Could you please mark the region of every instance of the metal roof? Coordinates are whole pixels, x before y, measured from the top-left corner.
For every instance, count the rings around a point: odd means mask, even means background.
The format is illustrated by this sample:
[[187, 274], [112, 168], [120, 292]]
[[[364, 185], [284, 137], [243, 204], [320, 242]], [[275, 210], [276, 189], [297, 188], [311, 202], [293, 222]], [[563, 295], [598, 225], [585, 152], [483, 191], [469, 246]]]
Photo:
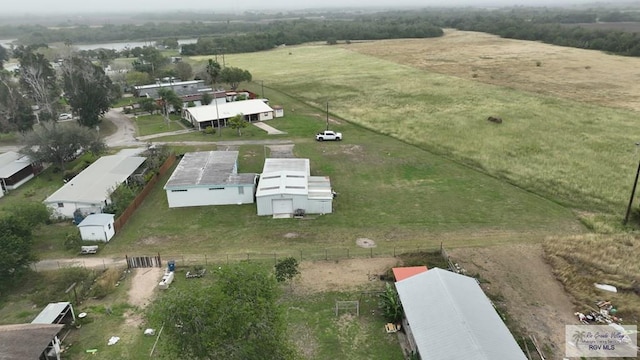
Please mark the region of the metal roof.
[[13, 360], [38, 359], [53, 339], [62, 329], [64, 325], [52, 324], [14, 324], [10, 325], [0, 325], [0, 359], [5, 360]]
[[271, 112], [274, 110], [271, 107], [261, 100], [255, 99], [250, 100], [234, 101], [217, 105], [217, 111], [215, 104], [188, 108], [184, 109], [198, 122], [205, 122], [220, 119], [227, 119], [235, 116], [239, 114], [248, 115]]
[[70, 302], [59, 302], [55, 303], [49, 303], [37, 316], [31, 323], [34, 324], [53, 324], [60, 315], [60, 314], [64, 312], [66, 308], [70, 306]]
[[93, 226], [104, 226], [113, 223], [115, 215], [113, 214], [102, 213], [98, 214], [91, 214], [84, 218], [76, 227]]
[[526, 360], [526, 357], [475, 279], [437, 268], [435, 268], [395, 283], [396, 287], [417, 346], [421, 359], [426, 360]]
[[146, 157], [132, 157], [115, 155], [101, 157], [75, 177], [68, 182], [45, 200], [45, 203], [76, 202], [80, 203], [95, 204], [106, 201], [111, 191], [122, 183], [145, 161]]
[[392, 268], [393, 273], [396, 280], [397, 281], [401, 281], [405, 279], [420, 273], [426, 272], [428, 270], [426, 266], [414, 266], [410, 267], [396, 267]]
[[237, 160], [239, 153], [238, 151], [209, 151], [205, 152], [194, 152], [185, 154], [164, 187], [165, 189], [191, 187], [221, 185], [248, 184], [253, 184], [255, 177], [254, 173], [240, 174], [237, 173]]
[[28, 157], [12, 151], [0, 154], [0, 178], [8, 178], [23, 169], [29, 166], [32, 163]]
[[307, 196], [309, 193], [309, 180], [310, 166], [309, 159], [285, 158], [266, 158], [265, 162], [256, 193], [256, 197], [282, 194]]
[[333, 199], [333, 194], [330, 182], [330, 178], [325, 176], [310, 176], [308, 179], [308, 199], [324, 200], [328, 200]]

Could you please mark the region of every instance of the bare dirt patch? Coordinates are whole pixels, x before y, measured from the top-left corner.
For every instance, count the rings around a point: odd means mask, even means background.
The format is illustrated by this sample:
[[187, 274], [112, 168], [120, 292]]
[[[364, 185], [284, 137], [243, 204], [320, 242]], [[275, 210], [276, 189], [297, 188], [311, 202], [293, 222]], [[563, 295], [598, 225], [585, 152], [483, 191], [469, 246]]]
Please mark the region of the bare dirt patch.
[[344, 48], [418, 68], [492, 84], [607, 106], [640, 110], [640, 58], [609, 55], [599, 51], [587, 50], [544, 44], [539, 42], [505, 39], [490, 34], [452, 30], [448, 29], [443, 37], [427, 39], [412, 39], [390, 40], [352, 44]]
[[384, 273], [389, 268], [398, 265], [399, 259], [390, 257], [392, 258], [381, 258], [351, 259], [335, 261], [305, 261], [300, 264], [300, 270], [301, 274], [296, 278], [294, 287], [296, 292], [305, 293], [311, 293], [329, 291], [345, 291], [357, 289], [374, 281], [379, 281], [377, 275]]
[[561, 284], [554, 276], [551, 267], [544, 261], [542, 246], [538, 244], [516, 244], [482, 248], [458, 248], [447, 251], [452, 259], [463, 267], [469, 275], [478, 273], [482, 279], [488, 282], [481, 285], [495, 302], [506, 307], [508, 314], [520, 328], [520, 332], [525, 336], [532, 333], [546, 350], [545, 355], [552, 359], [563, 359], [565, 332], [565, 324], [579, 324], [573, 316], [574, 307], [571, 299], [564, 290]]
[[284, 234], [284, 238], [291, 239], [300, 237], [299, 236], [299, 234], [294, 232], [292, 232]]
[[164, 268], [141, 268], [132, 270], [131, 287], [129, 291], [129, 304], [137, 307], [141, 309], [145, 308], [152, 300], [154, 293], [164, 272]]
[[[313, 114], [312, 116], [322, 120], [326, 122], [327, 120], [326, 114], [322, 115], [323, 114]], [[341, 124], [341, 121], [334, 118], [329, 117], [328, 120], [329, 123], [338, 125]]]
[[295, 156], [293, 152], [294, 146], [294, 144], [287, 144], [283, 145], [267, 145], [270, 150], [270, 157], [273, 158], [294, 158]]
[[375, 241], [372, 240], [367, 238], [359, 238], [357, 239], [356, 240], [356, 245], [363, 248], [372, 248], [376, 247]]

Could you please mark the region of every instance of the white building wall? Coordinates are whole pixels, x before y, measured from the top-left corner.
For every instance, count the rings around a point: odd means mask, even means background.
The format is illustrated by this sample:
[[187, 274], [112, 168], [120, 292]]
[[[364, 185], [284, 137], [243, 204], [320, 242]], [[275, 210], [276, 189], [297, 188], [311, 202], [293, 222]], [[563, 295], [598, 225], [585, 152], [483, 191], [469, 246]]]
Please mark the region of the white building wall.
[[273, 115], [277, 118], [284, 117], [284, 109], [282, 108], [278, 108], [280, 109], [274, 109], [274, 110], [275, 115]]
[[96, 225], [92, 226], [85, 226], [79, 227], [82, 240], [91, 241], [100, 241], [107, 242], [114, 236], [115, 232], [114, 228], [113, 223], [103, 226]]
[[7, 185], [7, 190], [12, 190], [16, 189], [28, 181], [35, 177], [35, 175], [34, 174], [30, 174], [30, 175], [24, 178], [24, 179], [13, 185]]
[[197, 206], [222, 205], [241, 204], [254, 203], [254, 185], [242, 184], [244, 185], [223, 186], [217, 186], [177, 189], [166, 189], [169, 208]]
[[274, 195], [259, 197], [256, 199], [257, 205], [257, 216], [273, 215], [273, 211], [272, 204], [274, 199], [293, 199], [293, 210], [300, 209], [305, 209], [305, 213], [308, 206], [308, 200], [306, 195], [297, 195], [277, 194], [279, 195]]
[[262, 121], [269, 120], [273, 119], [273, 112], [267, 112], [258, 114], [259, 116], [259, 120]]
[[73, 215], [76, 209], [82, 209], [84, 214], [97, 213], [101, 213], [103, 204], [105, 203], [97, 204], [77, 203], [63, 202], [61, 208], [58, 203], [46, 203], [47, 207], [52, 210], [52, 216], [55, 217], [73, 218]]
[[308, 206], [305, 213], [314, 214], [325, 214], [332, 213], [332, 200], [309, 199], [308, 202]]

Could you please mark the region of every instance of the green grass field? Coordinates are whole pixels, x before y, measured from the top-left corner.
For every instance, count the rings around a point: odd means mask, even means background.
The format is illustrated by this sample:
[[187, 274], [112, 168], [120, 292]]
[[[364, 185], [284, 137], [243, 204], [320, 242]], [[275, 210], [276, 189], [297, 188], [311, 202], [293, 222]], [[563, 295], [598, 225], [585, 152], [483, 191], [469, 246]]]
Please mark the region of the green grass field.
[[144, 115], [135, 117], [133, 121], [136, 127], [136, 132], [138, 136], [142, 136], [185, 129], [179, 122], [179, 116], [175, 115], [170, 115], [170, 121], [168, 124], [162, 115], [156, 114], [154, 115]]
[[[630, 111], [606, 108], [493, 86], [459, 78], [431, 73], [352, 52], [347, 48], [312, 45], [256, 53], [226, 56], [227, 65], [250, 69], [254, 78], [262, 80], [266, 87], [275, 88], [315, 106], [320, 112], [329, 100], [332, 113], [352, 122], [446, 156], [545, 196], [578, 209], [596, 210], [619, 214], [623, 212], [629, 195], [638, 155], [634, 149], [637, 114]], [[486, 121], [488, 116], [500, 116], [504, 121], [500, 126]]]

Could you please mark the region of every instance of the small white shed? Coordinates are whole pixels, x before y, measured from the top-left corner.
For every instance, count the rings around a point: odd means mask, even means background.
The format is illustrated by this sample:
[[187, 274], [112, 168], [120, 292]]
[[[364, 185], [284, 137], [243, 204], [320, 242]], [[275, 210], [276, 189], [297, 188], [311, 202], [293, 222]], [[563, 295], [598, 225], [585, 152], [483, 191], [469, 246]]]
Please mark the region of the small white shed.
[[99, 241], [108, 242], [115, 235], [114, 220], [114, 214], [103, 214], [93, 214], [89, 215], [78, 225], [81, 235], [82, 240], [89, 241]]
[[282, 106], [276, 105], [272, 107], [274, 111], [274, 116], [275, 118], [279, 118], [284, 117], [284, 110]]

